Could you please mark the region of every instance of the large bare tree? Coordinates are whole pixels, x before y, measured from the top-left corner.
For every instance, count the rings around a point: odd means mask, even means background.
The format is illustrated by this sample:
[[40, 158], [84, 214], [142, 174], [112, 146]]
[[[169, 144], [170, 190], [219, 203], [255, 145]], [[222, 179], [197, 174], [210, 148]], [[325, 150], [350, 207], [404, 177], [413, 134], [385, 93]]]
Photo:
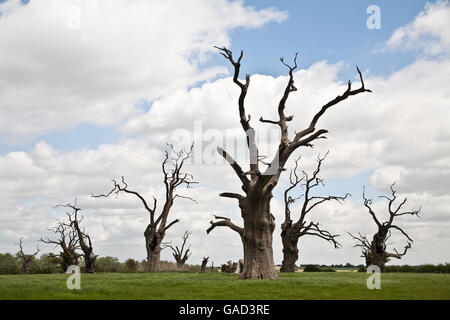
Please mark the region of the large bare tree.
[[181, 271], [183, 267], [188, 258], [190, 257], [191, 253], [190, 248], [190, 244], [186, 249], [186, 243], [191, 233], [192, 232], [185, 231], [185, 232], [182, 238], [182, 243], [181, 247], [175, 246], [175, 247], [169, 244], [167, 244], [167, 248], [168, 246], [172, 251], [173, 257], [175, 258], [177, 265], [177, 270]]
[[59, 221], [55, 227], [47, 229], [57, 235], [57, 239], [51, 239], [47, 237], [45, 239], [41, 238], [40, 241], [47, 244], [53, 244], [60, 247], [62, 251], [58, 254], [62, 259], [63, 263], [62, 267], [65, 272], [70, 265], [78, 265], [78, 260], [83, 255], [77, 252], [79, 248], [79, 240], [75, 229], [71, 226], [66, 225], [63, 221]]
[[[401, 259], [411, 247], [413, 241], [409, 235], [400, 227], [394, 223], [394, 218], [397, 217], [407, 215], [414, 215], [419, 217], [420, 207], [416, 210], [400, 211], [408, 199], [404, 198], [399, 204], [397, 201], [396, 191], [394, 189], [395, 182], [390, 186], [391, 192], [391, 197], [387, 196], [380, 196], [388, 201], [388, 208], [389, 218], [385, 221], [380, 221], [371, 206], [372, 204], [372, 199], [366, 198], [365, 192], [365, 188], [363, 188], [363, 195], [364, 205], [367, 209], [373, 220], [377, 226], [377, 231], [373, 236], [372, 241], [369, 241], [368, 238], [360, 233], [356, 236], [349, 233], [350, 236], [359, 242], [354, 246], [362, 248], [362, 255], [365, 259], [367, 266], [372, 265], [376, 265], [380, 267], [381, 272], [385, 272], [385, 265], [389, 260], [389, 258], [394, 258]], [[391, 235], [391, 230], [397, 230], [406, 237], [407, 243], [402, 252], [398, 252], [395, 248], [393, 252], [387, 252], [387, 241]]]
[[[310, 177], [305, 170], [300, 178], [297, 172], [298, 164], [300, 158], [295, 159], [295, 165], [294, 169], [290, 171], [289, 181], [291, 185], [284, 191], [285, 215], [285, 219], [281, 227], [281, 235], [283, 247], [283, 258], [282, 265], [280, 269], [281, 272], [295, 272], [295, 264], [298, 259], [298, 241], [300, 237], [308, 235], [318, 237], [331, 243], [337, 249], [341, 246], [336, 239], [339, 235], [332, 234], [320, 226], [318, 222], [307, 221], [307, 216], [315, 208], [321, 204], [328, 201], [336, 201], [341, 204], [350, 194], [347, 193], [343, 196], [320, 196], [312, 195], [315, 188], [323, 184], [323, 180], [319, 175], [322, 163], [328, 153], [323, 157], [317, 157], [317, 166], [312, 175]], [[292, 222], [290, 206], [303, 197], [303, 202], [300, 208], [300, 213], [297, 222]], [[289, 194], [299, 186], [302, 188], [303, 192], [297, 197], [293, 197]]]
[[73, 211], [70, 213], [66, 213], [68, 217], [69, 223], [64, 224], [68, 227], [71, 228], [75, 231], [78, 238], [79, 247], [80, 247], [83, 253], [85, 268], [85, 273], [95, 273], [95, 265], [98, 255], [94, 255], [91, 238], [84, 228], [80, 227], [83, 217], [77, 214], [83, 209], [77, 207], [76, 200], [74, 204], [69, 203], [64, 205], [57, 205], [54, 207], [62, 207], [69, 208]]
[[[293, 119], [292, 115], [286, 117], [285, 112], [286, 103], [291, 93], [297, 90], [294, 84], [294, 71], [297, 67], [297, 53], [294, 59], [293, 66], [287, 65], [282, 57], [281, 61], [289, 70], [289, 78], [283, 94], [278, 104], [278, 120], [268, 120], [261, 117], [260, 122], [277, 125], [281, 132], [281, 137], [276, 154], [271, 162], [265, 162], [265, 157], [259, 154], [254, 129], [250, 123], [250, 118], [245, 109], [245, 100], [250, 84], [250, 75], [245, 75], [245, 81], [239, 80], [241, 62], [243, 55], [243, 50], [237, 59], [234, 58], [231, 51], [224, 47], [222, 48], [216, 47], [223, 56], [230, 62], [234, 69], [233, 81], [240, 89], [238, 104], [239, 117], [241, 126], [246, 135], [246, 140], [249, 151], [249, 170], [245, 170], [223, 149], [218, 147], [218, 152], [230, 165], [242, 183], [243, 194], [229, 192], [221, 193], [220, 196], [238, 200], [244, 227], [237, 226], [227, 218], [211, 223], [210, 231], [217, 226], [226, 226], [237, 232], [240, 236], [243, 244], [244, 254], [244, 262], [243, 271], [240, 276], [241, 279], [253, 278], [262, 279], [278, 279], [273, 259], [272, 238], [275, 227], [275, 219], [270, 210], [270, 203], [272, 196], [272, 191], [279, 181], [281, 173], [285, 170], [284, 166], [292, 153], [300, 147], [312, 147], [315, 140], [324, 138], [328, 130], [316, 128], [318, 121], [328, 109], [351, 96], [372, 91], [365, 88], [361, 71], [357, 68], [361, 83], [360, 88], [352, 90], [350, 81], [348, 81], [347, 88], [344, 93], [336, 97], [322, 106], [312, 119], [306, 128], [296, 133], [292, 140], [288, 137], [288, 128], [287, 123]], [[260, 164], [268, 166], [264, 170]]]
[[146, 251], [147, 249], [147, 272], [155, 272], [159, 271], [161, 247], [162, 242], [168, 229], [180, 220], [178, 218], [168, 223], [168, 218], [172, 207], [176, 198], [181, 198], [190, 200], [196, 202], [192, 198], [176, 193], [177, 188], [185, 186], [187, 188], [196, 183], [193, 179], [193, 175], [183, 171], [183, 167], [187, 159], [192, 155], [193, 143], [188, 151], [184, 150], [177, 151], [169, 144], [169, 150], [166, 150], [164, 159], [162, 163], [163, 180], [165, 188], [165, 202], [158, 217], [156, 211], [157, 199], [153, 196], [153, 204], [150, 208], [146, 199], [139, 193], [128, 188], [128, 186], [123, 176], [121, 183], [113, 180], [114, 186], [107, 194], [91, 195], [93, 198], [105, 197], [122, 192], [134, 195], [141, 201], [145, 209], [149, 215], [149, 223], [144, 232]]
[[40, 249], [37, 245], [36, 251], [32, 254], [25, 254], [23, 250], [23, 243], [22, 238], [20, 238], [18, 243], [17, 244], [19, 247], [19, 251], [17, 255], [22, 261], [22, 270], [24, 274], [29, 274], [30, 272], [30, 266], [31, 262], [35, 259], [35, 256], [39, 253]]

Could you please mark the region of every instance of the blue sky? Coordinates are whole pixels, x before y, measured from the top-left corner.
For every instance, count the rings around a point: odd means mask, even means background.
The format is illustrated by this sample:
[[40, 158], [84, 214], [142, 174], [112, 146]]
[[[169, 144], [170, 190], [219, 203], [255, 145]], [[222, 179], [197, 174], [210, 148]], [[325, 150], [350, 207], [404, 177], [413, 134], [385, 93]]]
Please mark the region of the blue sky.
[[[379, 54], [372, 52], [380, 42], [386, 41], [395, 29], [411, 21], [424, 7], [426, 0], [364, 1], [354, 0], [343, 3], [339, 1], [245, 1], [245, 4], [260, 9], [275, 7], [288, 13], [288, 19], [281, 23], [268, 23], [260, 28], [252, 29], [239, 28], [231, 32], [231, 49], [235, 51], [244, 50], [245, 55], [242, 72], [252, 74], [258, 73], [276, 76], [286, 74], [286, 70], [277, 59], [284, 57], [288, 62], [298, 50], [300, 68], [306, 68], [322, 59], [332, 63], [342, 61], [350, 66], [342, 70], [339, 75], [342, 80], [353, 79], [355, 75], [353, 66], [357, 64], [364, 70], [369, 70], [373, 74], [385, 75], [400, 69], [416, 59], [416, 54], [409, 52], [392, 52]], [[60, 150], [67, 151], [83, 148], [95, 148], [102, 144], [116, 142], [125, 135], [116, 127], [82, 124], [73, 129], [37, 135], [31, 138], [8, 141], [0, 138], [0, 155], [16, 150], [30, 151], [38, 141], [43, 140]], [[369, 30], [366, 26], [367, 15], [366, 8], [372, 4], [378, 5], [381, 10], [381, 29]], [[228, 66], [220, 55], [210, 54], [210, 60], [203, 67], [218, 65]], [[141, 106], [143, 110], [151, 107], [151, 103]]]
[[[296, 51], [300, 52], [300, 62], [302, 67], [306, 68], [317, 61], [324, 60], [331, 62], [345, 61], [352, 65], [356, 64], [376, 74], [386, 74], [405, 66], [415, 59], [415, 54], [393, 53], [386, 55], [379, 55], [371, 53], [377, 44], [388, 39], [395, 29], [413, 20], [416, 15], [423, 9], [426, 2], [422, 0], [378, 1], [354, 1], [338, 1], [245, 1], [250, 5], [260, 8], [272, 6], [288, 12], [289, 17], [285, 22], [278, 24], [268, 24], [258, 29], [249, 31], [243, 30], [234, 32], [233, 36], [232, 49], [237, 50], [241, 48], [245, 50], [247, 58], [243, 71], [250, 73], [261, 73], [275, 75], [285, 74], [286, 70], [278, 61], [279, 57], [292, 58]], [[366, 12], [367, 6], [377, 4], [381, 10], [381, 29], [369, 30], [366, 26], [366, 21], [369, 16]], [[344, 79], [355, 76], [352, 69], [347, 73], [341, 74]], [[216, 57], [213, 62], [219, 62]]]

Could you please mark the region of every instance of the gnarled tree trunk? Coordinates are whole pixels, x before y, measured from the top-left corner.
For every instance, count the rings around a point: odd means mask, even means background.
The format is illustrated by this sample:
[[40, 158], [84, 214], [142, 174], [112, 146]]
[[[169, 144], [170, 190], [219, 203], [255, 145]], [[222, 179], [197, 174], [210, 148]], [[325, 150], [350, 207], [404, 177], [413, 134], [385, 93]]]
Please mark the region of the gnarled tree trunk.
[[146, 272], [158, 272], [159, 270], [160, 259], [161, 247], [162, 238], [159, 234], [157, 230], [155, 230], [155, 226], [149, 225], [144, 233], [146, 249], [147, 253], [147, 263]]
[[95, 273], [96, 271], [96, 261], [97, 257], [98, 256], [90, 254], [92, 255], [89, 255], [89, 258], [86, 258], [86, 256], [84, 256], [85, 262], [85, 272], [88, 273]]
[[385, 272], [385, 263], [387, 262], [386, 249], [385, 241], [387, 237], [387, 230], [385, 231], [380, 230], [380, 231], [376, 233], [373, 237], [372, 244], [370, 252], [372, 253], [371, 262], [372, 265], [377, 265], [380, 269], [381, 272]]
[[273, 257], [272, 238], [275, 227], [275, 219], [270, 212], [270, 201], [272, 197], [271, 193], [263, 195], [256, 194], [252, 197], [242, 201], [241, 213], [244, 221], [244, 226], [242, 240], [244, 252], [244, 262], [243, 269], [240, 276], [241, 279], [253, 278], [260, 279], [279, 279], [276, 272]]
[[201, 266], [200, 272], [206, 272], [207, 262], [208, 264], [209, 257], [203, 257], [202, 263]]
[[292, 227], [288, 227], [281, 235], [283, 248], [283, 258], [282, 265], [279, 272], [295, 272], [296, 263], [298, 259], [299, 255], [298, 242], [298, 237], [292, 233], [294, 233]]
[[151, 248], [147, 250], [147, 267], [146, 271], [149, 272], [159, 272], [160, 270], [160, 258], [161, 248], [158, 246], [152, 249]]

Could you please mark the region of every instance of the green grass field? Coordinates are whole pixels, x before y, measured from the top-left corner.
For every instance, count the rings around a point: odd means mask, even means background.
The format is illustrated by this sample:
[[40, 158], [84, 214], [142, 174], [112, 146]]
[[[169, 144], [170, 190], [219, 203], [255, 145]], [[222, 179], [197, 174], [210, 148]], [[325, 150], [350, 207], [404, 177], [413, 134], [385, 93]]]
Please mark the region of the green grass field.
[[328, 273], [320, 273], [307, 273], [281, 274], [279, 281], [263, 280], [238, 280], [236, 274], [212, 273], [158, 273], [154, 274], [138, 273], [121, 274], [117, 273], [91, 274], [81, 274], [81, 290], [67, 290], [66, 281], [69, 275], [63, 274], [31, 275], [0, 275], [0, 299], [267, 299], [271, 300], [280, 299], [450, 299], [450, 274], [422, 274], [400, 273], [381, 274], [381, 290], [369, 290], [366, 286], [367, 273], [342, 272]]

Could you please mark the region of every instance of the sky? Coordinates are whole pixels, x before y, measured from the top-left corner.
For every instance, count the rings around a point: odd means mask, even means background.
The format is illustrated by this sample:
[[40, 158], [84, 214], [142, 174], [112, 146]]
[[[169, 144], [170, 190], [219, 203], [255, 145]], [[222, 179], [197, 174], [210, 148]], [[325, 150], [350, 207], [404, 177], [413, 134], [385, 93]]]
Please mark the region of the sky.
[[[157, 196], [160, 210], [164, 195], [160, 166], [166, 142], [185, 147], [195, 140], [194, 158], [187, 168], [200, 184], [179, 193], [195, 198], [197, 203], [178, 198], [170, 216], [182, 220], [169, 230], [165, 239], [177, 245], [185, 230], [192, 231], [190, 263], [199, 263], [207, 255], [216, 265], [242, 257], [242, 247], [238, 236], [229, 229], [217, 228], [207, 236], [206, 231], [214, 214], [228, 216], [237, 224], [243, 225], [238, 208], [234, 200], [219, 198], [220, 191], [239, 192], [240, 186], [230, 167], [215, 153], [215, 146], [228, 146], [237, 160], [245, 164], [245, 149], [237, 111], [238, 90], [231, 80], [232, 68], [213, 46], [226, 46], [236, 54], [244, 50], [241, 72], [252, 75], [246, 111], [251, 114], [262, 152], [270, 156], [274, 151], [279, 133], [276, 129], [256, 121], [260, 117], [275, 118], [277, 105], [287, 80], [287, 70], [278, 59], [291, 61], [297, 51], [299, 67], [293, 75], [298, 91], [290, 95], [286, 110], [295, 117], [289, 125], [290, 136], [305, 127], [319, 107], [344, 91], [348, 80], [358, 87], [357, 64], [364, 75], [365, 85], [374, 92], [352, 97], [326, 113], [318, 125], [329, 130], [328, 139], [319, 141], [311, 148], [298, 150], [302, 170], [313, 171], [316, 157], [329, 151], [321, 173], [325, 183], [317, 194], [353, 194], [344, 204], [326, 203], [311, 214], [310, 219], [340, 235], [341, 249], [336, 250], [324, 240], [304, 237], [300, 241], [300, 263], [338, 264], [363, 262], [358, 248], [346, 232], [373, 234], [376, 228], [361, 201], [363, 184], [379, 216], [386, 215], [386, 203], [379, 195], [389, 195], [389, 186], [395, 181], [399, 197], [408, 197], [407, 208], [414, 209], [422, 205], [421, 217], [402, 216], [398, 222], [414, 240], [412, 248], [401, 261], [395, 260], [391, 264], [449, 263], [450, 229], [450, 88], [450, 5], [448, 1], [227, 1], [156, 1], [8, 0], [0, 3], [0, 252], [15, 252], [19, 236], [31, 251], [40, 237], [50, 235], [47, 230], [66, 214], [52, 206], [76, 200], [83, 210], [85, 226], [93, 238], [96, 255], [145, 259], [144, 231], [149, 218], [137, 199], [126, 195], [105, 199], [91, 199], [90, 194], [110, 191], [112, 180], [124, 175], [130, 187], [148, 197]], [[275, 190], [271, 206], [277, 225], [274, 234], [274, 258], [277, 265], [282, 261], [280, 227], [283, 218], [283, 191], [288, 185], [286, 173]], [[368, 10], [373, 4], [379, 9], [379, 28], [369, 28], [374, 11]], [[393, 234], [391, 248], [402, 249], [406, 243], [401, 235]], [[40, 244], [43, 252], [57, 251], [51, 246]], [[169, 251], [163, 250], [162, 259], [173, 260]]]

